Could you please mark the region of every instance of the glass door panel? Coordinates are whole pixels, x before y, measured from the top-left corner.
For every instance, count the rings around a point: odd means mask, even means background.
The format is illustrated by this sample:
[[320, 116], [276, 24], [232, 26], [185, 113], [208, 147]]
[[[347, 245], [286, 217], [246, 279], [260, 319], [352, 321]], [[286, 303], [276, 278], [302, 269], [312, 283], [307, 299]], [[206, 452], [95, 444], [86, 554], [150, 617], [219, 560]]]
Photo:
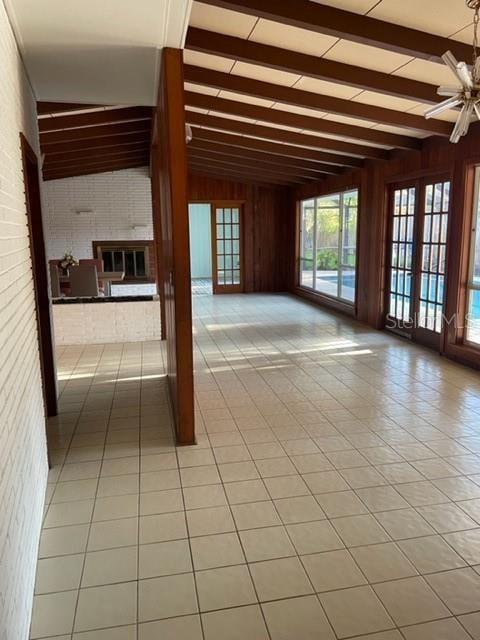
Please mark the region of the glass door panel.
[[412, 279], [416, 198], [416, 189], [413, 185], [403, 188], [395, 189], [393, 193], [392, 232], [390, 254], [390, 274], [388, 290], [387, 312], [388, 316], [387, 327], [402, 332], [410, 332], [413, 320], [412, 315]]
[[216, 206], [212, 214], [212, 233], [214, 264], [213, 273], [213, 293], [233, 293], [242, 291], [242, 266], [241, 217], [241, 211], [238, 205], [220, 207]]
[[418, 328], [440, 334], [442, 327], [442, 320], [445, 284], [445, 267], [450, 185], [449, 181], [425, 184], [423, 220], [422, 248], [421, 253], [418, 322]]

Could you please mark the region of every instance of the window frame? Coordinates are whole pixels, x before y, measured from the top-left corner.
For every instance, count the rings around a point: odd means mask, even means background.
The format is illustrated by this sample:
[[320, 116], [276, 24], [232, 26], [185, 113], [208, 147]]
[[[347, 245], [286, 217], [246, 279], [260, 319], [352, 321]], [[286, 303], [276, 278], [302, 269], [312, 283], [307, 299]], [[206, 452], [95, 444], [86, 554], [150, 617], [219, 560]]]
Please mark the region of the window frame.
[[[145, 263], [145, 276], [125, 276], [124, 280], [115, 284], [127, 284], [152, 283], [156, 282], [156, 270], [154, 261], [155, 257], [154, 244], [152, 240], [137, 240], [117, 241], [113, 240], [105, 241], [100, 240], [92, 242], [93, 256], [96, 259], [102, 259], [102, 251], [108, 251], [112, 252], [117, 251], [122, 251], [125, 260], [125, 252], [132, 251], [143, 251]], [[136, 270], [136, 259], [134, 261]]]
[[[358, 292], [358, 262], [359, 218], [361, 190], [357, 184], [348, 188], [302, 199], [298, 201], [298, 226], [296, 284], [301, 291], [320, 298], [325, 298], [329, 301], [346, 306], [351, 309], [356, 309]], [[337, 296], [316, 289], [317, 270], [316, 265], [317, 240], [317, 215], [319, 210], [318, 201], [339, 196], [338, 210], [337, 261]], [[355, 265], [351, 266], [344, 263], [343, 258], [345, 224], [344, 226], [345, 202], [345, 195], [356, 191], [357, 199], [355, 233]], [[301, 283], [302, 269], [302, 263], [305, 259], [303, 255], [303, 241], [304, 233], [303, 214], [305, 202], [313, 202], [314, 221], [313, 230], [312, 269], [312, 287]], [[353, 300], [342, 296], [343, 283], [342, 276], [345, 270], [354, 271], [354, 293]], [[322, 207], [327, 210], [333, 207]]]
[[474, 166], [474, 180], [473, 201], [470, 214], [470, 218], [468, 248], [468, 267], [466, 283], [465, 317], [464, 342], [467, 346], [476, 349], [480, 349], [480, 340], [477, 342], [468, 338], [469, 330], [467, 318], [470, 308], [471, 295], [476, 291], [480, 292], [480, 285], [473, 282], [476, 258], [476, 247], [478, 235], [480, 234], [480, 226], [479, 222], [480, 218], [480, 163]]

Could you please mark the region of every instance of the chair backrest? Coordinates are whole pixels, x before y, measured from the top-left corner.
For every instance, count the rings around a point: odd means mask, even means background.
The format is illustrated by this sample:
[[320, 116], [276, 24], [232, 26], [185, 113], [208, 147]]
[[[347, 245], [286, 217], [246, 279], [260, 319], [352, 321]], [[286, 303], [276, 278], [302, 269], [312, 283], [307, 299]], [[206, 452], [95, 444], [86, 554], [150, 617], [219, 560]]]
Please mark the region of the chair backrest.
[[99, 294], [97, 271], [96, 265], [80, 265], [70, 267], [69, 273], [70, 275], [70, 297], [97, 297]]
[[61, 297], [61, 291], [60, 284], [59, 271], [57, 265], [52, 263], [52, 261], [49, 261], [50, 280], [51, 292], [52, 298], [56, 298]]

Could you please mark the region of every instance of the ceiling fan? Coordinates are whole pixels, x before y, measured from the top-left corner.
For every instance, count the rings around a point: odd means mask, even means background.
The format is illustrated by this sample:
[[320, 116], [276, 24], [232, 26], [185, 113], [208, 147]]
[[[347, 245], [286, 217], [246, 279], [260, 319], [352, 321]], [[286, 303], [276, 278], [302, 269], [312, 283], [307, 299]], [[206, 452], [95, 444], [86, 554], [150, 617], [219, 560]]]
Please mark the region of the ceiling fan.
[[448, 51], [442, 55], [442, 60], [451, 70], [461, 86], [440, 86], [436, 92], [441, 96], [448, 96], [447, 99], [427, 110], [424, 115], [427, 119], [440, 114], [449, 109], [462, 105], [462, 107], [450, 138], [451, 143], [456, 143], [467, 133], [473, 116], [480, 120], [480, 59], [478, 55], [478, 29], [480, 17], [480, 0], [466, 0], [466, 5], [474, 11], [473, 59], [471, 68], [464, 62], [458, 62], [452, 52]]

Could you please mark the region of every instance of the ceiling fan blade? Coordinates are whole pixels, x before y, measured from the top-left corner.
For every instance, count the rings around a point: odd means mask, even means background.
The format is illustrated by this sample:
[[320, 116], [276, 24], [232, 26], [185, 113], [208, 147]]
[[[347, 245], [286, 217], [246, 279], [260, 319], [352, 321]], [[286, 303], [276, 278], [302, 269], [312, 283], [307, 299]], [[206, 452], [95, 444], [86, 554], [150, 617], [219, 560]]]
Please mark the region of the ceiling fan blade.
[[454, 96], [458, 94], [459, 94], [459, 88], [457, 87], [451, 86], [447, 86], [443, 85], [445, 86], [440, 86], [437, 90], [437, 94], [441, 96]]
[[455, 107], [462, 103], [462, 96], [458, 92], [455, 96], [451, 97], [428, 109], [424, 114], [426, 119], [428, 119], [440, 114], [447, 110]]
[[462, 85], [465, 89], [470, 90], [473, 88], [473, 82], [471, 74], [469, 68], [465, 62], [460, 62], [457, 66], [457, 77], [461, 80]]
[[468, 90], [472, 89], [473, 85], [472, 78], [468, 67], [465, 62], [458, 62], [454, 56], [451, 51], [447, 51], [442, 55], [442, 59], [456, 77], [460, 82], [463, 88]]
[[456, 76], [456, 71], [458, 63], [458, 62], [453, 54], [450, 50], [448, 50], [441, 56], [443, 61], [452, 71]]
[[453, 143], [457, 143], [461, 137], [465, 135], [468, 130], [470, 124], [471, 118], [474, 108], [474, 102], [469, 102], [464, 105], [461, 111], [451, 135], [450, 140]]

